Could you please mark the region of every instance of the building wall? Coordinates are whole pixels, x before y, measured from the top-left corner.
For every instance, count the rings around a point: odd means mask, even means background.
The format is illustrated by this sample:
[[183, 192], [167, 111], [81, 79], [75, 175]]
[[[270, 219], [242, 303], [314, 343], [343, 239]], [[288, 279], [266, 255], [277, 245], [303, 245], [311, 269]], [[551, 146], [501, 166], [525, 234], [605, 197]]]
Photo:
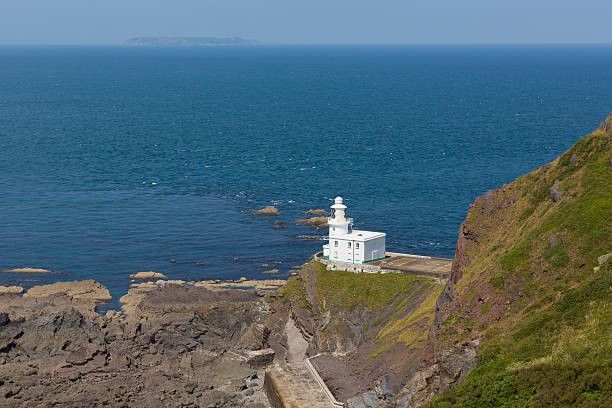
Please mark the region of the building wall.
[[354, 241], [330, 237], [329, 246], [329, 259], [334, 261], [345, 262], [353, 262], [354, 258], [353, 257]]
[[363, 263], [364, 261], [364, 243], [355, 241], [353, 244], [353, 251], [354, 263]]
[[[363, 242], [331, 237], [329, 243], [329, 259], [333, 261], [341, 262], [362, 263], [378, 259], [384, 258], [385, 250], [385, 236]], [[355, 247], [359, 244], [359, 248]]]
[[385, 236], [384, 236], [370, 240], [364, 242], [364, 262], [370, 261], [382, 258], [385, 256]]

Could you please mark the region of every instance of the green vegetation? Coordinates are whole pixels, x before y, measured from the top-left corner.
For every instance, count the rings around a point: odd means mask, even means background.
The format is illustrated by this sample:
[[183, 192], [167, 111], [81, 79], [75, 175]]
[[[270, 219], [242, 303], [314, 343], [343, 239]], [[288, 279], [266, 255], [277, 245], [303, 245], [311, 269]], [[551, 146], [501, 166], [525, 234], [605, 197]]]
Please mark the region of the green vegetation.
[[[496, 191], [495, 204], [487, 209], [482, 202], [467, 216], [466, 227], [479, 239], [478, 243], [468, 248], [470, 263], [463, 271], [463, 278], [455, 285], [456, 299], [464, 305], [461, 312], [448, 315], [440, 329], [441, 339], [460, 340], [460, 335], [445, 335], [457, 327], [467, 327], [468, 318], [476, 319], [483, 330], [478, 366], [468, 375], [464, 383], [443, 393], [425, 406], [430, 407], [610, 407], [612, 397], [612, 259], [601, 266], [598, 272], [593, 271], [599, 256], [612, 251], [612, 135], [609, 131], [612, 115], [606, 120], [608, 125], [582, 139], [556, 161], [537, 170]], [[487, 288], [500, 307], [494, 308], [488, 300], [483, 304], [476, 303], [482, 292], [472, 293], [476, 288]], [[557, 180], [554, 201], [550, 190]]]
[[499, 276], [497, 277], [492, 277], [489, 281], [490, 284], [495, 288], [499, 289], [503, 289], [505, 284], [504, 279], [503, 277]]
[[336, 271], [326, 272], [324, 264], [316, 263], [317, 273], [317, 292], [321, 310], [328, 310], [333, 306], [351, 309], [360, 304], [370, 309], [381, 311], [390, 305], [398, 295], [408, 293], [413, 290], [424, 281], [433, 281], [433, 280], [416, 276], [403, 274], [382, 274], [356, 273], [344, 271]]
[[395, 345], [402, 343], [410, 350], [422, 348], [425, 344], [433, 319], [436, 301], [443, 287], [435, 279], [405, 274], [383, 274], [357, 273], [343, 271], [327, 271], [324, 265], [312, 260], [305, 268], [300, 278], [290, 278], [285, 286], [279, 290], [282, 303], [290, 302], [310, 311], [315, 310], [310, 303], [315, 301], [306, 288], [316, 289], [316, 307], [320, 314], [330, 312], [330, 321], [320, 331], [330, 336], [342, 329], [343, 320], [335, 315], [359, 308], [367, 310], [369, 315], [374, 315], [371, 320], [363, 322], [366, 341], [371, 342], [374, 346], [370, 357], [374, 358], [385, 352]]
[[562, 243], [557, 243], [557, 244], [550, 246], [544, 250], [543, 254], [543, 258], [554, 268], [558, 268], [563, 267], [568, 265], [570, 259], [568, 255], [564, 249]]
[[465, 383], [454, 389], [447, 391], [426, 406], [431, 407], [528, 407], [557, 406], [607, 407], [612, 396], [612, 309], [610, 303], [612, 299], [612, 262], [608, 261], [605, 269], [599, 272], [589, 283], [568, 291], [561, 299], [514, 326], [512, 335], [507, 337], [495, 336], [482, 347], [479, 357], [481, 364], [470, 373]]

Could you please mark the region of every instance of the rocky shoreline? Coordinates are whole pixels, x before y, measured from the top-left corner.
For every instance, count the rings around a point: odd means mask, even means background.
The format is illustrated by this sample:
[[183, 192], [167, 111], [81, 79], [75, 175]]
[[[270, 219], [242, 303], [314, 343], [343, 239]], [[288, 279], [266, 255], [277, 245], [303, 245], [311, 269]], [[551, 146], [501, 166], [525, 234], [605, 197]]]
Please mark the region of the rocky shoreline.
[[[213, 282], [196, 286], [184, 286], [167, 281], [147, 282], [131, 289], [122, 299], [122, 311], [109, 310], [103, 317], [96, 312], [96, 306], [110, 298], [107, 288], [92, 280], [35, 286], [23, 294], [7, 293], [0, 295], [0, 406], [12, 407], [87, 406], [159, 406], [264, 407], [268, 405], [262, 390], [265, 366], [275, 356], [267, 346], [267, 333], [263, 326], [269, 308], [260, 289], [242, 290], [226, 289]], [[256, 286], [254, 282], [237, 283]]]

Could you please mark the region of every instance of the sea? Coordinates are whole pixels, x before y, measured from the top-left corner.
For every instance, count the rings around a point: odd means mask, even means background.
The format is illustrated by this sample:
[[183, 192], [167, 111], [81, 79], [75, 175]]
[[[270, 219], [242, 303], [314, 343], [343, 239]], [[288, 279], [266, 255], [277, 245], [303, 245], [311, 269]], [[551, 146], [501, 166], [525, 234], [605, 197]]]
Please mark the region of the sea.
[[[552, 160], [597, 126], [612, 110], [612, 45], [502, 46], [265, 46], [180, 48], [148, 48], [109, 46], [0, 46], [0, 270], [27, 267], [50, 269], [50, 274], [0, 274], [0, 284], [29, 286], [63, 280], [94, 279], [107, 286], [116, 300], [129, 289], [131, 273], [153, 270], [174, 279], [286, 279], [293, 267], [303, 263], [324, 244], [327, 231], [294, 224], [309, 209], [329, 208], [335, 196], [342, 196], [358, 229], [387, 232], [387, 250], [452, 259], [461, 222], [474, 198]], [[248, 211], [272, 205], [281, 210], [278, 216], [258, 215]]]

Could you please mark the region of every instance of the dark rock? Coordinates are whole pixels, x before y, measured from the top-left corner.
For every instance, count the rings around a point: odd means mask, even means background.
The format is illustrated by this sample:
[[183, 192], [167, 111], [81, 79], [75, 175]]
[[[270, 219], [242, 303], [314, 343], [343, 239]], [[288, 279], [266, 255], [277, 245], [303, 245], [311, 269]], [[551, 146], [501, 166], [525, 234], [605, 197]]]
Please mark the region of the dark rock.
[[17, 395], [21, 392], [22, 388], [21, 386], [17, 385], [12, 385], [7, 387], [4, 393], [4, 396], [5, 398], [9, 398], [13, 397]]
[[365, 393], [347, 400], [344, 405], [345, 408], [375, 408], [380, 406], [384, 402], [378, 397], [375, 391], [370, 391]]
[[247, 352], [247, 364], [252, 368], [261, 368], [266, 366], [272, 363], [274, 359], [275, 354], [274, 349], [268, 348], [261, 350], [251, 350]]
[[548, 164], [546, 164], [542, 166], [538, 169], [538, 175], [540, 176], [547, 172], [550, 167], [550, 165]]
[[189, 382], [191, 383], [187, 383], [184, 388], [185, 388], [185, 391], [189, 394], [193, 394], [195, 390], [197, 387], [197, 383]]
[[575, 153], [573, 153], [571, 157], [569, 162], [570, 166], [575, 166], [577, 162], [577, 154]]
[[559, 180], [555, 180], [555, 181], [549, 190], [550, 196], [553, 202], [558, 202], [562, 200], [562, 195], [560, 189], [560, 182]]
[[394, 397], [396, 393], [395, 392], [391, 387], [389, 383], [389, 374], [386, 374], [381, 378], [379, 382], [382, 396], [386, 399], [389, 399]]
[[0, 313], [0, 330], [6, 326], [10, 323], [10, 319], [8, 314], [9, 313], [4, 312]]

